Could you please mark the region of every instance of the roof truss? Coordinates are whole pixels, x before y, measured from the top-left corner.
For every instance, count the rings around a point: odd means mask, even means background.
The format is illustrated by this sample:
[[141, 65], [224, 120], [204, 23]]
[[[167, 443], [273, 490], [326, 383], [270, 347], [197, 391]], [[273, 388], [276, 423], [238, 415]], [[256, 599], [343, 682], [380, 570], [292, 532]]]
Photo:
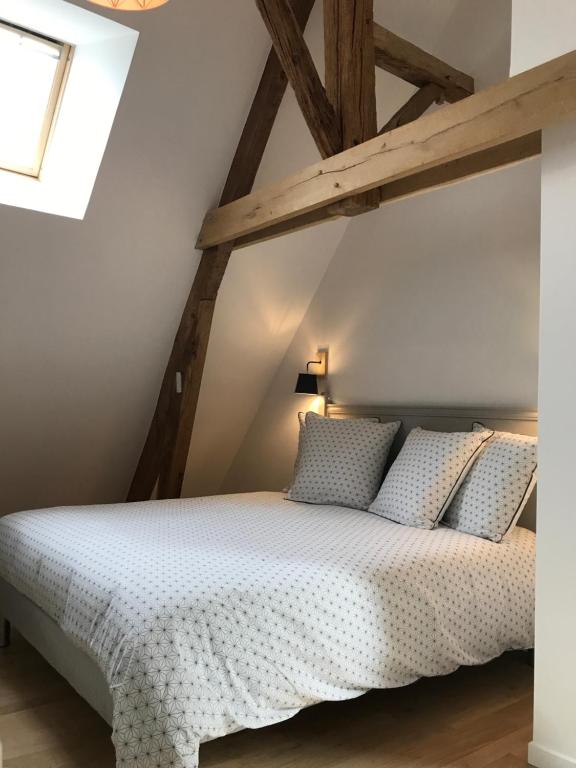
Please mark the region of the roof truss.
[[[199, 395], [216, 299], [232, 250], [344, 215], [355, 215], [388, 202], [529, 158], [540, 152], [540, 128], [576, 109], [576, 91], [571, 87], [576, 71], [576, 54], [571, 54], [475, 96], [473, 79], [373, 22], [373, 0], [324, 0], [326, 85], [322, 84], [302, 35], [315, 0], [255, 0], [271, 36], [273, 45], [220, 200], [220, 207], [207, 214], [197, 244], [203, 253], [168, 362], [154, 414], [128, 496], [130, 502], [150, 498], [156, 486], [159, 499], [180, 496]], [[303, 114], [323, 160], [274, 186], [251, 192], [253, 184], [288, 81], [293, 88]], [[377, 134], [375, 94], [375, 65], [416, 85], [419, 89]], [[434, 114], [417, 120], [434, 102], [451, 104]]]
[[[536, 132], [576, 112], [576, 52], [571, 52], [507, 80], [499, 85], [481, 92], [307, 168], [277, 184], [259, 190], [235, 203], [207, 213], [198, 244], [204, 246], [242, 239], [283, 223], [298, 219], [319, 209], [329, 209], [332, 204], [367, 190], [380, 189], [381, 197], [388, 199], [387, 187], [397, 182], [505, 144], [523, 149], [523, 145], [509, 143]], [[434, 175], [420, 175], [421, 190], [426, 189]]]

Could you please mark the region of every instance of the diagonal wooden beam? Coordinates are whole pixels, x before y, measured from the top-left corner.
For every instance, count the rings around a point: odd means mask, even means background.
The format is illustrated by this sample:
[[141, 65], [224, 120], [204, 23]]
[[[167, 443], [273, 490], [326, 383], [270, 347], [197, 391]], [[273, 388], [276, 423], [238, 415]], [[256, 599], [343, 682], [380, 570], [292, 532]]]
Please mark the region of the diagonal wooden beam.
[[[183, 314], [165, 372], [155, 410], [146, 439], [128, 494], [128, 501], [149, 500], [157, 483], [159, 498], [176, 497], [180, 495], [207, 351], [208, 341], [216, 298], [232, 249], [232, 243], [221, 248], [204, 250]], [[221, 196], [221, 206], [249, 193], [253, 186], [260, 163], [288, 83], [287, 77], [273, 49], [269, 56]], [[299, 28], [304, 30], [315, 0], [292, 0], [292, 9]], [[181, 393], [176, 385], [181, 377]]]
[[336, 115], [323, 86], [297, 20], [288, 0], [255, 0], [271, 37], [277, 55], [292, 86], [304, 117], [321, 154], [325, 158], [340, 152], [342, 148], [342, 139]]
[[[373, 34], [373, 0], [324, 0], [325, 74], [326, 92], [336, 114], [342, 139], [340, 151], [356, 146], [375, 136], [377, 131], [375, 76], [375, 52]], [[339, 206], [338, 212], [344, 215], [354, 215], [378, 207], [378, 197], [372, 191], [346, 201]]]
[[375, 22], [374, 27], [374, 40], [376, 52], [376, 63], [378, 67], [419, 87], [432, 83], [440, 86], [445, 92], [447, 101], [454, 102], [474, 94], [474, 80], [468, 75], [454, 68], [410, 42], [394, 34]]
[[435, 84], [431, 83], [417, 90], [413, 95], [388, 121], [379, 132], [378, 135], [381, 135], [411, 122], [417, 119], [423, 115], [431, 105], [443, 99], [443, 92], [441, 88]]
[[447, 106], [418, 120], [307, 168], [281, 182], [262, 189], [232, 204], [208, 213], [199, 237], [199, 244], [205, 247], [230, 241], [267, 228], [354, 195], [505, 143], [542, 129], [576, 113], [576, 52], [571, 52], [461, 101]]

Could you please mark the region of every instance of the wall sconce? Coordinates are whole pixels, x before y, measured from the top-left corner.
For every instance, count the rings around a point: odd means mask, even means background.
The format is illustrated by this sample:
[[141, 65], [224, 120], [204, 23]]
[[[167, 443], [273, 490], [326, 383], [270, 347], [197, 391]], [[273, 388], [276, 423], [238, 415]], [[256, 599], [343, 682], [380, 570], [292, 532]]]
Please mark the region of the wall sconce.
[[[319, 397], [319, 395], [326, 396], [326, 392], [321, 391], [319, 385], [319, 377], [327, 377], [328, 349], [318, 349], [318, 359], [307, 362], [306, 373], [299, 373], [294, 393], [299, 394]], [[309, 371], [311, 365], [317, 366], [317, 372], [311, 374]]]

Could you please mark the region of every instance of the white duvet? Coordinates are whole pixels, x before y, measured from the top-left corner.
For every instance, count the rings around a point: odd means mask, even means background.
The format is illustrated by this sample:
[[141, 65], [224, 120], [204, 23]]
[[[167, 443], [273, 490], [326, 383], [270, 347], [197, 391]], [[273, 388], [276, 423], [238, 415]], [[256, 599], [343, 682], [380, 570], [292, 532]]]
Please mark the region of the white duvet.
[[509, 649], [533, 647], [535, 535], [520, 527], [501, 545], [443, 528], [427, 531], [401, 526], [365, 512], [285, 501], [278, 493], [261, 493], [140, 504], [58, 509], [19, 513], [0, 520], [0, 575], [47, 612], [78, 645], [95, 658], [108, 678], [114, 701], [114, 738], [118, 766], [138, 768], [197, 768], [199, 743], [243, 728], [256, 728], [289, 718], [311, 703], [356, 697], [368, 689], [404, 686], [420, 677], [446, 674], [463, 665], [483, 663]]

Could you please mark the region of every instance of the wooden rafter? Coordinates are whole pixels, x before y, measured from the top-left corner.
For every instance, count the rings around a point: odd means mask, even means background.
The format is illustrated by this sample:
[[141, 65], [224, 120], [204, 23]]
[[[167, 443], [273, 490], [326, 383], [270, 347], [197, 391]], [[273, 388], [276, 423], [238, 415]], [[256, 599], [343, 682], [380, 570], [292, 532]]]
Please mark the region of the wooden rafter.
[[[375, 64], [419, 86], [422, 90], [392, 118], [397, 126], [415, 118], [428, 107], [434, 85], [441, 89], [441, 98], [454, 102], [473, 90], [473, 80], [372, 22], [372, 0], [325, 0], [327, 90], [323, 87], [302, 35], [315, 0], [255, 0], [273, 40], [274, 49], [270, 54], [220, 200], [220, 212], [230, 212], [230, 206], [248, 201], [258, 168], [288, 82], [292, 85], [302, 112], [323, 158], [347, 156], [345, 150], [366, 146], [366, 141], [376, 135]], [[238, 237], [224, 239], [205, 247], [168, 362], [155, 411], [127, 499], [133, 501], [150, 498], [156, 484], [160, 499], [180, 495], [200, 390], [216, 298], [233, 249], [342, 215], [354, 215], [386, 201], [386, 187], [379, 190], [374, 186], [332, 197], [329, 202], [301, 208], [298, 199], [294, 211], [277, 216], [275, 205], [261, 212], [262, 220], [257, 219], [254, 228], [240, 227]], [[451, 170], [449, 163], [442, 171], [445, 177], [465, 172], [465, 168]], [[403, 185], [426, 175], [425, 171], [394, 183]], [[391, 195], [411, 194], [401, 188]], [[208, 240], [205, 223], [201, 239]]]
[[262, 189], [232, 204], [208, 213], [198, 241], [200, 246], [216, 245], [261, 231], [358, 194], [515, 140], [555, 123], [576, 112], [576, 52], [572, 52], [512, 78], [498, 85], [423, 117], [418, 120], [307, 168], [277, 184]]
[[380, 68], [417, 86], [422, 87], [430, 83], [440, 86], [445, 93], [445, 97], [448, 102], [454, 102], [474, 94], [474, 82], [473, 78], [449, 65], [415, 45], [391, 32], [375, 22], [374, 27], [374, 38], [376, 53], [376, 63]]
[[[337, 118], [342, 139], [340, 151], [356, 146], [375, 136], [377, 131], [376, 91], [375, 84], [375, 55], [373, 25], [373, 0], [324, 0], [325, 73], [326, 91]], [[372, 191], [347, 200], [340, 206], [338, 212], [344, 215], [355, 215], [378, 207], [378, 197]]]
[[342, 139], [337, 117], [323, 86], [303, 36], [302, 30], [290, 5], [288, 0], [255, 0], [271, 37], [276, 53], [293, 88], [305, 120], [322, 156], [328, 157], [342, 151]]
[[[128, 495], [128, 501], [149, 500], [157, 483], [159, 498], [176, 497], [180, 495], [201, 383], [216, 298], [233, 247], [231, 242], [221, 248], [204, 250], [173, 346], [162, 383], [155, 411]], [[221, 206], [250, 193], [279, 108], [288, 83], [284, 70], [273, 49], [270, 54], [235, 154], [221, 198]], [[292, 9], [299, 28], [304, 30], [315, 0], [292, 0]], [[176, 385], [177, 375], [182, 377], [182, 392], [177, 391]]]
[[379, 132], [379, 136], [411, 122], [422, 116], [433, 103], [443, 100], [443, 91], [439, 86], [433, 83], [429, 83], [418, 90], [412, 96], [389, 120]]

